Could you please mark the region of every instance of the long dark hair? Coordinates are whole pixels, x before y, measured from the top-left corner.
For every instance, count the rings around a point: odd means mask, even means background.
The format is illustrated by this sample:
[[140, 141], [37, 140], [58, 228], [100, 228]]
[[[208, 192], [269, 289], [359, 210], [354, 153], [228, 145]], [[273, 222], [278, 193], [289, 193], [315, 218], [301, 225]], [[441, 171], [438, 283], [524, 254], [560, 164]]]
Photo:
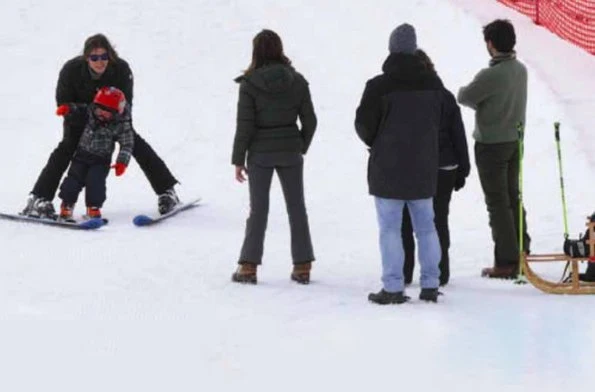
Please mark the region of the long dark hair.
[[427, 69], [433, 73], [436, 73], [435, 67], [432, 61], [425, 51], [421, 49], [416, 49], [415, 54], [420, 60], [425, 67]]
[[99, 33], [88, 37], [85, 41], [82, 56], [86, 59], [89, 54], [95, 49], [105, 49], [108, 54], [110, 62], [116, 62], [120, 59], [116, 51], [108, 39], [105, 35]]
[[274, 63], [278, 63], [287, 65], [291, 65], [290, 58], [286, 57], [283, 51], [283, 45], [280, 36], [272, 30], [264, 29], [253, 38], [253, 44], [252, 59], [250, 64], [244, 74], [248, 74], [254, 70], [266, 65]]

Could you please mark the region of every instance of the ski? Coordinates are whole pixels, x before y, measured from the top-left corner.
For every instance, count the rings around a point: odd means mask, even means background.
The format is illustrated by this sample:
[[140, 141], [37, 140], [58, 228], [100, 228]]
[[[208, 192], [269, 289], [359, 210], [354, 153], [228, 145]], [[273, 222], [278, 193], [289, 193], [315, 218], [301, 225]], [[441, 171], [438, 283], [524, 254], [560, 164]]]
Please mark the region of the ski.
[[97, 229], [107, 224], [108, 220], [104, 218], [94, 218], [86, 220], [70, 222], [65, 221], [31, 217], [23, 215], [15, 214], [0, 213], [0, 219], [10, 220], [14, 221], [37, 224], [57, 227], [76, 230], [92, 230]]
[[198, 198], [189, 202], [180, 204], [171, 211], [165, 214], [158, 216], [154, 217], [146, 215], [138, 215], [133, 218], [133, 224], [138, 227], [141, 227], [153, 225], [163, 221], [183, 211], [186, 211], [200, 205], [201, 198]]

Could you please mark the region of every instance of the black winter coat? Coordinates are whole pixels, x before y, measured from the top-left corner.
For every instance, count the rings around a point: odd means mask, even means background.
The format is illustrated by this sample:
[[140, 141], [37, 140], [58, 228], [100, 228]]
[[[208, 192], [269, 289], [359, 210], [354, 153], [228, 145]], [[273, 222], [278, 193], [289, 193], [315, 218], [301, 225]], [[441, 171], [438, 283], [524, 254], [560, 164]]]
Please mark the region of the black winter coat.
[[444, 167], [454, 165], [458, 165], [457, 172], [457, 177], [461, 178], [465, 178], [469, 175], [470, 169], [470, 165], [468, 149], [465, 130], [460, 109], [453, 94], [445, 88], [443, 90], [445, 97], [443, 119], [439, 132], [439, 166]]
[[[309, 147], [316, 129], [317, 121], [313, 106], [307, 80], [290, 66], [281, 64], [271, 64], [257, 69], [236, 79], [240, 84], [237, 112], [237, 123], [232, 155], [232, 164], [238, 166], [245, 165], [247, 152], [298, 152], [305, 154]], [[298, 117], [301, 124], [301, 130], [297, 124]]]
[[[66, 62], [60, 72], [56, 90], [56, 101], [57, 105], [72, 103], [79, 103], [88, 104], [92, 103], [96, 93], [101, 87], [112, 86], [121, 90], [125, 95], [128, 104], [132, 105], [133, 93], [133, 77], [132, 72], [127, 62], [121, 58], [116, 61], [110, 61], [104, 73], [97, 79], [93, 79], [86, 59], [82, 56], [78, 56]], [[76, 115], [68, 116], [65, 120], [65, 125], [84, 127], [86, 122], [86, 113], [82, 111]]]
[[445, 97], [442, 83], [435, 73], [427, 69], [417, 56], [405, 54], [391, 54], [383, 65], [383, 74], [377, 76], [368, 81], [356, 114], [355, 126], [359, 137], [371, 148], [368, 166], [368, 182], [370, 194], [378, 197], [405, 200], [410, 200], [430, 198], [434, 196], [436, 188], [439, 163], [438, 133], [442, 123]]

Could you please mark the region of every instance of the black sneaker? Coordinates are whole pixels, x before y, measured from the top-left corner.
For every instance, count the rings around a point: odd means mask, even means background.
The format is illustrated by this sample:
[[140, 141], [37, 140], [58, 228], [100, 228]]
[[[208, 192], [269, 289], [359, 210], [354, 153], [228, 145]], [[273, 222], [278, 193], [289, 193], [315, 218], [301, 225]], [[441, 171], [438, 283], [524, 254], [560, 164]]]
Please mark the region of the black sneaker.
[[367, 299], [371, 302], [382, 305], [391, 304], [401, 304], [406, 302], [411, 298], [404, 295], [403, 291], [391, 293], [382, 289], [377, 293], [370, 293]]
[[173, 187], [158, 196], [158, 209], [160, 214], [165, 214], [173, 210], [180, 202], [180, 201]]
[[420, 291], [419, 299], [423, 301], [432, 302], [436, 303], [439, 295], [441, 295], [437, 288], [422, 288], [421, 293]]

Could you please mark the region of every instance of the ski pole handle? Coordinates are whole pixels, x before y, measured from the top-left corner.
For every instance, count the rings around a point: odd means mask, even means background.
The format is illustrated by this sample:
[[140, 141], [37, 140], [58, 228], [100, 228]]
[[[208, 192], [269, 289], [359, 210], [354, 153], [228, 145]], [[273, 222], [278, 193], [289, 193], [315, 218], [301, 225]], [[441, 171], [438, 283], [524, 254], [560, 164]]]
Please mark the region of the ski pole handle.
[[560, 142], [560, 122], [554, 122], [555, 133], [555, 137], [556, 141]]

